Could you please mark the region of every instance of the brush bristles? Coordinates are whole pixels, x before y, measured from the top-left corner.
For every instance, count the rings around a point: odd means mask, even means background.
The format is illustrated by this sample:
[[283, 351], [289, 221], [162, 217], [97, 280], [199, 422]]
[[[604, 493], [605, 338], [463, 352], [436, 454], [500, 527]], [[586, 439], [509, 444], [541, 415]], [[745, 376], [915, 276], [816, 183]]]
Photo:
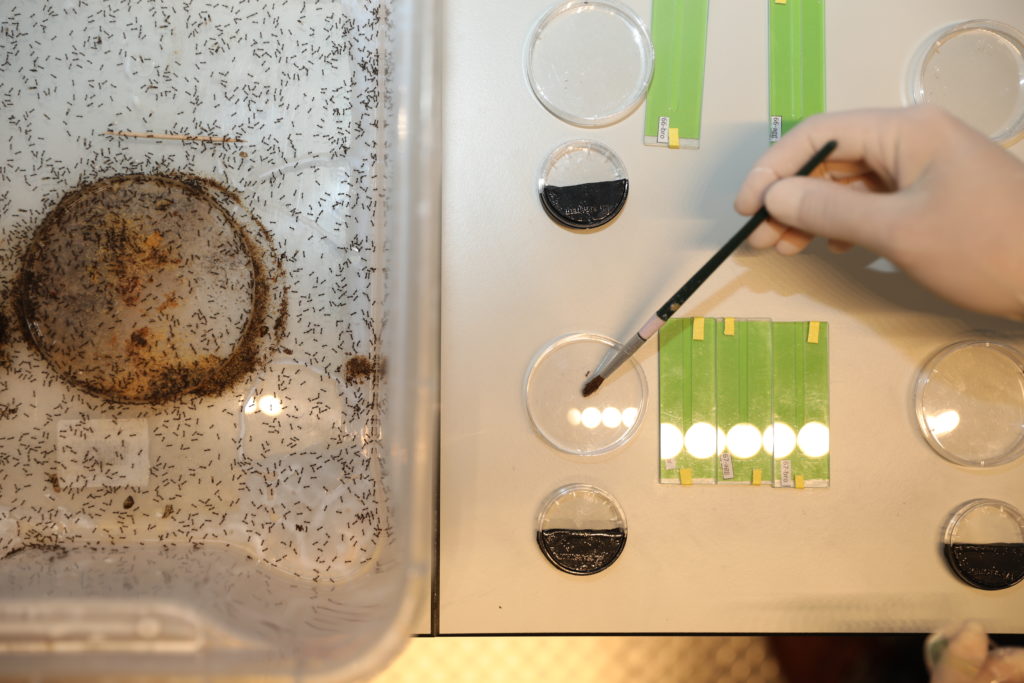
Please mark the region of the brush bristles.
[[584, 386], [582, 392], [582, 396], [585, 398], [596, 392], [603, 382], [605, 378], [600, 375], [596, 375], [589, 380]]

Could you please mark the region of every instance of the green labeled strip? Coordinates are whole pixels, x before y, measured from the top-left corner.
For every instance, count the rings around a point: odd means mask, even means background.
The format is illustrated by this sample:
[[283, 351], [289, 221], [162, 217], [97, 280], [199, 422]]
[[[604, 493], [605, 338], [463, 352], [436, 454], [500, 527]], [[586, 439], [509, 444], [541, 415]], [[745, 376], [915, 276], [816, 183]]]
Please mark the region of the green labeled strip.
[[752, 485], [770, 484], [773, 480], [773, 456], [765, 450], [763, 436], [773, 421], [772, 395], [772, 323], [767, 320], [740, 320], [726, 319], [718, 325], [716, 373], [717, 419], [719, 433], [725, 435], [725, 445], [719, 449], [717, 475], [718, 483]]
[[654, 74], [647, 94], [644, 133], [644, 143], [648, 145], [693, 148], [699, 147], [708, 17], [708, 0], [653, 0], [651, 30], [653, 44], [656, 57]]
[[659, 330], [660, 442], [660, 479], [661, 483], [715, 484], [716, 476], [718, 443], [716, 409], [716, 320], [708, 318], [683, 319], [672, 318]]
[[825, 111], [825, 39], [824, 0], [769, 0], [769, 94], [770, 140], [774, 142], [806, 117]]
[[773, 343], [774, 423], [767, 441], [772, 445], [775, 462], [774, 485], [780, 487], [825, 487], [829, 486], [830, 468], [828, 341], [828, 324], [823, 322], [773, 323]]

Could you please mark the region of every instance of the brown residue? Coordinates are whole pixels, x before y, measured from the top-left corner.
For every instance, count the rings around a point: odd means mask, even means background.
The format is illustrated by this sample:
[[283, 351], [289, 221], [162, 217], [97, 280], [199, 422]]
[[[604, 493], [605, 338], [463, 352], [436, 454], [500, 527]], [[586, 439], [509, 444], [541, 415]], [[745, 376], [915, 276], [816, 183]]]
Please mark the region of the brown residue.
[[148, 327], [142, 327], [142, 328], [135, 330], [130, 336], [129, 352], [141, 350], [147, 348], [150, 343], [149, 341], [150, 331]]
[[377, 365], [364, 356], [358, 355], [349, 359], [345, 366], [345, 379], [347, 384], [361, 382], [371, 378], [377, 373]]
[[178, 298], [177, 298], [176, 294], [172, 292], [167, 295], [162, 303], [157, 307], [157, 311], [163, 313], [169, 308], [174, 308], [179, 306]]
[[134, 497], [130, 495], [126, 497], [123, 503], [123, 508], [126, 510], [131, 509], [135, 504]]
[[[270, 234], [260, 222], [246, 212], [237, 193], [216, 181], [184, 174], [159, 175], [126, 174], [89, 183], [68, 193], [38, 226], [13, 291], [16, 314], [27, 339], [67, 381], [92, 394], [120, 403], [163, 403], [186, 394], [217, 395], [253, 371], [285, 331], [287, 295], [279, 296], [284, 273], [279, 257], [274, 253]], [[186, 206], [201, 206], [220, 228], [234, 235], [235, 258], [247, 259], [251, 279], [251, 298], [232, 347], [180, 353], [164, 335], [154, 335], [152, 326], [159, 314], [161, 322], [194, 293], [180, 286], [173, 292], [154, 290], [153, 282], [174, 282], [175, 273], [166, 269], [191, 263], [171, 227], [189, 219]], [[106, 296], [108, 317], [128, 308], [141, 325], [111, 344], [128, 350], [125, 355], [103, 371], [80, 372], [81, 356], [73, 338], [60, 348], [49, 338], [36, 336], [47, 331], [38, 321], [54, 318], [54, 306], [76, 306], [75, 299], [62, 300], [60, 282], [54, 280], [54, 271], [66, 266], [77, 270], [60, 271], [86, 278], [100, 297]], [[66, 231], [65, 226], [83, 226], [78, 242], [67, 243], [80, 258], [69, 267], [64, 259], [56, 262], [51, 242]], [[88, 326], [92, 310], [73, 308], [68, 311], [78, 325]], [[168, 224], [153, 216], [153, 208], [166, 213]], [[6, 319], [0, 318], [0, 344], [6, 335]], [[81, 348], [92, 347], [99, 339], [84, 337]], [[132, 203], [132, 197], [145, 197], [145, 203]]]
[[170, 504], [166, 504], [163, 510], [162, 518], [165, 519], [170, 517], [174, 511], [174, 507]]
[[48, 481], [52, 488], [53, 492], [60, 493], [61, 489], [58, 475], [55, 473], [50, 473], [47, 477]]

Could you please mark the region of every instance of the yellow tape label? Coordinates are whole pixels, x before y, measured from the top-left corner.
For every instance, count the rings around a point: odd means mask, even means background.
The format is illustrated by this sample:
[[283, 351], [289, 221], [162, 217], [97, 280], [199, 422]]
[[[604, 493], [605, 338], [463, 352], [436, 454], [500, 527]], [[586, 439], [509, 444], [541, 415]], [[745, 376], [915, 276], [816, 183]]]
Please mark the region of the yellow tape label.
[[668, 147], [671, 149], [679, 149], [679, 134], [677, 128], [669, 128]]
[[724, 319], [724, 335], [729, 336], [735, 336], [735, 319], [728, 317]]
[[819, 344], [820, 328], [820, 322], [816, 321], [810, 321], [808, 327], [808, 331], [807, 342], [813, 344]]
[[688, 468], [683, 468], [685, 469], [680, 469], [678, 473], [679, 475], [680, 484], [687, 486], [692, 485], [692, 470]]
[[695, 317], [693, 320], [693, 330], [692, 339], [696, 341], [703, 341], [705, 337], [705, 319], [702, 317]]
[[752, 471], [752, 486], [760, 486], [762, 482], [762, 470], [758, 468]]
[[795, 488], [800, 489], [804, 489], [804, 477], [801, 475], [795, 475]]

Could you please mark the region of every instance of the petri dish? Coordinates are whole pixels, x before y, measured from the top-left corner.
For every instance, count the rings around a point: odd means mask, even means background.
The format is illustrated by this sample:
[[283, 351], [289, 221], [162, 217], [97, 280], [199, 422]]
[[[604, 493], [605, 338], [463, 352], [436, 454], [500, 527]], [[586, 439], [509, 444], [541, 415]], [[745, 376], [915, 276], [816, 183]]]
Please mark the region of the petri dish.
[[628, 194], [629, 182], [624, 165], [612, 150], [597, 142], [585, 140], [573, 140], [558, 146], [547, 158], [538, 177], [538, 192], [542, 206], [550, 217], [562, 226], [575, 230], [590, 230], [603, 226], [615, 218], [624, 206]]
[[929, 37], [918, 49], [909, 66], [905, 96], [908, 104], [931, 103], [942, 107], [1001, 144], [1012, 144], [1024, 130], [1024, 35], [1011, 26], [992, 21], [973, 20], [946, 27]]
[[1012, 462], [1024, 452], [1024, 357], [1014, 348], [1002, 343], [985, 340], [970, 340], [955, 343], [939, 351], [920, 369], [915, 388], [915, 407], [920, 430], [927, 441], [938, 454], [956, 464], [972, 467], [990, 467]]
[[280, 279], [274, 283], [275, 260], [259, 224], [231, 191], [211, 180], [189, 175], [131, 174], [106, 177], [68, 192], [37, 227], [25, 255], [15, 290], [15, 308], [31, 343], [64, 380], [93, 395], [118, 403], [161, 404], [188, 394], [216, 396], [257, 366], [284, 313]]
[[1010, 587], [1024, 579], [1024, 516], [1011, 504], [996, 499], [975, 499], [964, 504], [954, 512], [947, 525], [943, 539], [943, 551], [950, 568], [957, 577], [973, 587], [985, 590], [998, 590]]
[[582, 398], [582, 387], [589, 373], [596, 368], [605, 355], [622, 347], [609, 337], [591, 333], [576, 333], [560, 338], [544, 349], [535, 358], [524, 381], [527, 412], [537, 433], [552, 446], [566, 453], [581, 456], [595, 456], [607, 453], [625, 444], [638, 431], [646, 406], [648, 389], [643, 372], [638, 363], [631, 358], [605, 380], [598, 391], [586, 398]]
[[544, 556], [553, 566], [566, 573], [577, 575], [595, 574], [606, 569], [617, 560], [625, 546], [627, 535], [625, 516], [620, 506], [610, 494], [596, 486], [585, 484], [573, 484], [559, 488], [547, 497], [541, 507], [537, 522], [537, 542]]
[[611, 0], [570, 0], [554, 7], [536, 23], [527, 41], [524, 58], [527, 78], [534, 94], [545, 108], [560, 119], [577, 126], [594, 127], [608, 125], [625, 117], [636, 108], [646, 93], [653, 73], [654, 51], [647, 27], [631, 9]]

